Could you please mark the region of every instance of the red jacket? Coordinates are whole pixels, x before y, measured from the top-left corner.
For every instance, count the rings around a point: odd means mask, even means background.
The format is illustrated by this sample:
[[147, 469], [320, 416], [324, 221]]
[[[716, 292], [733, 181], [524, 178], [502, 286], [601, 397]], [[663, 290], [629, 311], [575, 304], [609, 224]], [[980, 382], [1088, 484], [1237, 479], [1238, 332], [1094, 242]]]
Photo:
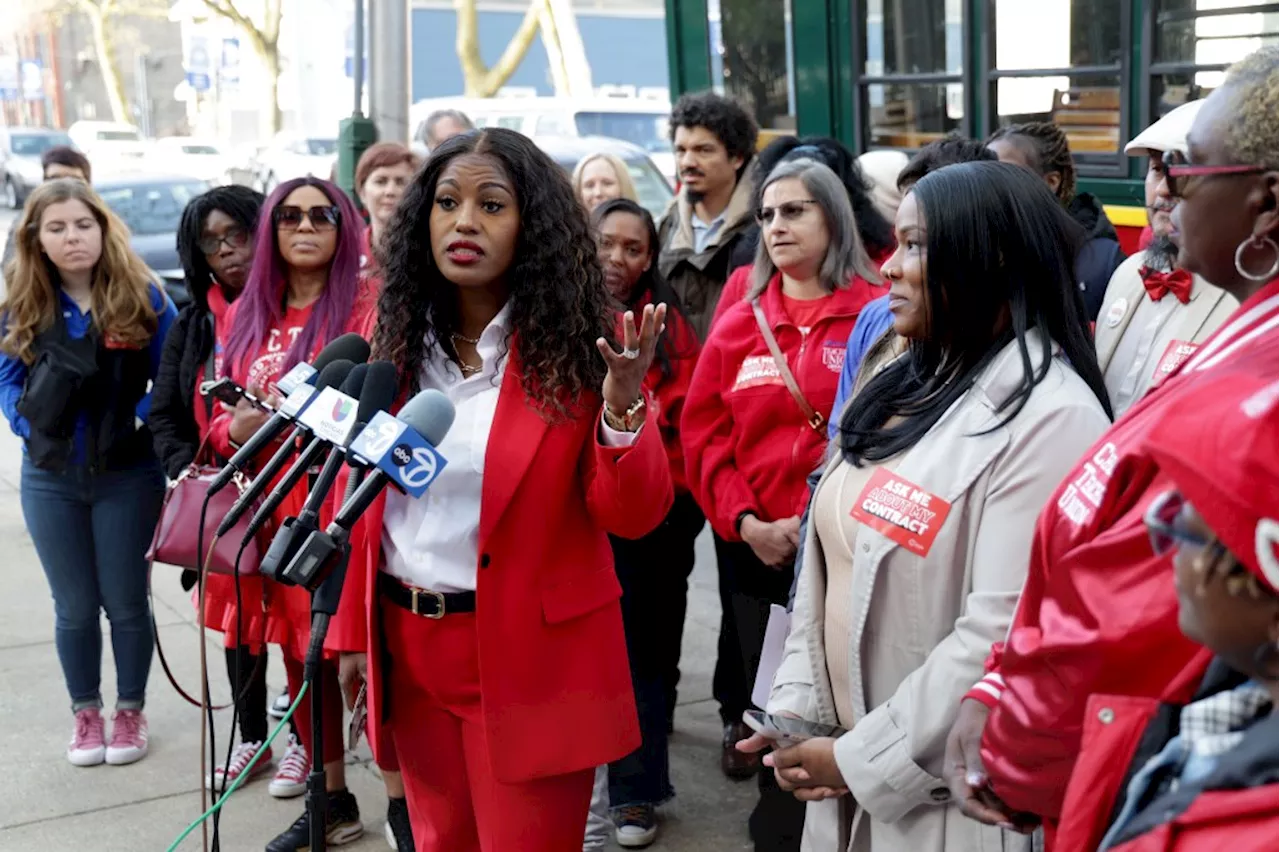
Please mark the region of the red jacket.
[[[677, 495], [689, 492], [685, 474], [685, 461], [679, 430], [680, 419], [701, 349], [697, 336], [685, 318], [677, 310], [669, 310], [666, 321], [665, 340], [671, 341], [669, 374], [664, 376], [661, 364], [656, 357], [645, 376], [645, 385], [654, 398], [654, 421], [662, 435], [669, 460], [674, 490]], [[645, 296], [633, 309], [637, 318], [651, 299]]]
[[1275, 280], [1248, 301], [1177, 372], [1127, 412], [1086, 455], [1053, 496], [1038, 521], [1027, 581], [1006, 644], [996, 650], [982, 689], [968, 695], [994, 706], [984, 729], [982, 757], [995, 792], [1012, 808], [1045, 818], [1050, 835], [1062, 809], [1063, 795], [1080, 747], [1090, 694], [1118, 694], [1149, 698], [1163, 695], [1171, 682], [1194, 683], [1207, 664], [1209, 653], [1183, 636], [1178, 626], [1178, 607], [1169, 559], [1152, 553], [1143, 517], [1152, 499], [1172, 486], [1143, 449], [1151, 431], [1169, 409], [1195, 394], [1209, 392], [1222, 375], [1233, 370], [1276, 378], [1280, 359], [1280, 300]]
[[[597, 441], [602, 404], [598, 395], [585, 398], [578, 414], [550, 425], [532, 406], [521, 387], [521, 369], [513, 352], [507, 364], [485, 457], [477, 566], [477, 643], [485, 729], [495, 777], [503, 783], [517, 783], [597, 766], [622, 757], [641, 743], [619, 603], [621, 593], [606, 532], [627, 538], [641, 538], [662, 523], [674, 497], [659, 430], [644, 427], [632, 448], [606, 448]], [[330, 626], [329, 648], [368, 653], [369, 733], [376, 755], [386, 745], [382, 724], [384, 687], [376, 578], [382, 562], [381, 539], [385, 494], [364, 515], [353, 531], [351, 557], [340, 609]]]
[[[1276, 804], [1280, 791], [1277, 784], [1276, 722], [1274, 712], [1256, 724], [1270, 731], [1256, 730], [1254, 736], [1220, 758], [1221, 764], [1197, 791], [1171, 791], [1146, 804], [1127, 823], [1109, 852], [1203, 852], [1208, 849], [1235, 852], [1275, 852], [1280, 825]], [[1080, 753], [1067, 789], [1055, 843], [1062, 850], [1095, 850], [1105, 836], [1130, 777], [1167, 744], [1170, 730], [1185, 702], [1163, 703], [1154, 698], [1094, 694], [1088, 701]], [[1217, 663], [1206, 680], [1220, 680], [1226, 668]], [[1172, 693], [1186, 695], [1190, 686], [1185, 682], [1173, 684]], [[1201, 695], [1220, 691], [1209, 687]]]
[[[695, 371], [681, 422], [689, 486], [717, 534], [729, 541], [741, 540], [734, 526], [738, 515], [749, 510], [767, 522], [803, 514], [807, 497], [806, 478], [819, 461], [827, 443], [826, 428], [813, 429], [785, 385], [761, 333], [749, 302], [737, 301], [713, 327]], [[778, 344], [807, 401], [819, 413], [831, 412], [848, 337], [863, 305], [883, 292], [858, 279], [831, 295], [825, 315], [806, 335], [790, 321], [783, 308], [780, 277], [775, 276], [761, 296], [761, 305]]]

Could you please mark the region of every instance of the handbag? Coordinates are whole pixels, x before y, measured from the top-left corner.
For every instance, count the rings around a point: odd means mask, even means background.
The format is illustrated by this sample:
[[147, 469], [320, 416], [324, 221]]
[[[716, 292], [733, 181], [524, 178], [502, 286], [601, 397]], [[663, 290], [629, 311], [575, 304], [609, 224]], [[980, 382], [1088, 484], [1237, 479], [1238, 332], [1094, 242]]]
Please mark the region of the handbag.
[[825, 438], [826, 434], [826, 418], [812, 406], [804, 396], [780, 349], [766, 318], [758, 298], [751, 301], [754, 315], [765, 342], [778, 368], [783, 381], [811, 428]]
[[[257, 573], [271, 535], [270, 524], [266, 524], [248, 541], [243, 553], [239, 552], [251, 519], [264, 499], [261, 495], [228, 533], [215, 542], [214, 537], [217, 528], [249, 486], [249, 478], [238, 472], [232, 479], [233, 488], [224, 489], [213, 496], [204, 510], [210, 484], [220, 471], [206, 436], [189, 467], [168, 485], [160, 516], [147, 557], [151, 561], [160, 562], [195, 571], [229, 575]], [[213, 375], [214, 356], [211, 351], [205, 375]], [[202, 540], [206, 553], [198, 553], [198, 539]], [[200, 523], [202, 508], [204, 512], [202, 536]], [[206, 397], [206, 406], [212, 411], [212, 402]]]

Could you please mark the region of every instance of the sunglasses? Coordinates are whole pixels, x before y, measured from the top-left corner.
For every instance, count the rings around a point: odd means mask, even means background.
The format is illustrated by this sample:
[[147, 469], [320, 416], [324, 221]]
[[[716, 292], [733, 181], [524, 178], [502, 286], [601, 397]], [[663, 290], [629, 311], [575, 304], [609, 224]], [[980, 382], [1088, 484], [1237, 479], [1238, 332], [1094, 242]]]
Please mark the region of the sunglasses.
[[304, 218], [308, 220], [316, 231], [324, 231], [331, 230], [337, 227], [340, 221], [340, 209], [336, 206], [315, 206], [305, 210], [301, 207], [290, 205], [283, 205], [275, 208], [272, 214], [272, 220], [276, 227], [283, 230], [295, 230], [300, 227]]
[[1179, 178], [1199, 176], [1216, 176], [1260, 174], [1267, 171], [1266, 167], [1245, 165], [1200, 165], [1188, 164], [1183, 153], [1174, 149], [1165, 152], [1161, 159], [1167, 188], [1170, 195], [1174, 197], [1180, 197], [1187, 183]]
[[1183, 544], [1198, 547], [1222, 547], [1216, 539], [1206, 538], [1186, 528], [1185, 523], [1179, 520], [1187, 501], [1179, 492], [1171, 490], [1159, 495], [1150, 506], [1144, 516], [1153, 553], [1158, 556], [1163, 556], [1172, 552], [1178, 545]]
[[780, 216], [783, 221], [789, 222], [797, 220], [804, 212], [807, 205], [817, 204], [817, 200], [799, 200], [786, 202], [776, 207], [762, 207], [756, 211], [755, 218], [762, 227], [771, 224], [775, 216]]
[[212, 255], [216, 253], [224, 242], [229, 248], [240, 248], [246, 246], [250, 240], [250, 233], [242, 228], [234, 227], [227, 230], [223, 236], [210, 235], [201, 238], [196, 245], [205, 255]]

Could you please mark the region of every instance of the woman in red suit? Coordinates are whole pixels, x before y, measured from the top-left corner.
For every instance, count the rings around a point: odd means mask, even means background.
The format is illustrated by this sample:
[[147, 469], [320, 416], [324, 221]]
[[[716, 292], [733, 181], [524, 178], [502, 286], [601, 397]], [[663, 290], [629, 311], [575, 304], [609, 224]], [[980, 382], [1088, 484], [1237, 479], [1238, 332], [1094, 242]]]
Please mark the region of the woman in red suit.
[[331, 627], [330, 644], [343, 650], [343, 682], [349, 693], [362, 673], [369, 683], [369, 721], [375, 756], [389, 733], [401, 766], [419, 852], [502, 850], [573, 852], [580, 848], [595, 766], [620, 758], [640, 744], [622, 622], [608, 533], [637, 539], [657, 527], [673, 503], [670, 470], [659, 429], [645, 427], [648, 403], [641, 389], [666, 312], [665, 304], [626, 314], [621, 354], [611, 345], [615, 321], [586, 219], [563, 172], [528, 139], [510, 130], [488, 129], [450, 140], [436, 150], [409, 187], [384, 243], [385, 277], [374, 341], [374, 355], [397, 363], [410, 393], [431, 386], [449, 395], [458, 414], [440, 450], [449, 463], [421, 501], [394, 493], [379, 499], [356, 527], [343, 606]]

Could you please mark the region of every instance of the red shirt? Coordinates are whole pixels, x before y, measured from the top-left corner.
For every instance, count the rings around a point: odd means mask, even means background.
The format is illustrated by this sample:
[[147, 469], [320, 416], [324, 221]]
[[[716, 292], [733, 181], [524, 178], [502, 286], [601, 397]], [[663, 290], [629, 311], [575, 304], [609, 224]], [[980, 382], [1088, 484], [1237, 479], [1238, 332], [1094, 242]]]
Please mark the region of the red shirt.
[[[1012, 809], [1038, 814], [1052, 831], [1081, 743], [1086, 703], [1092, 693], [1107, 693], [1151, 698], [1163, 695], [1171, 682], [1194, 684], [1211, 654], [1185, 637], [1178, 627], [1178, 606], [1169, 558], [1153, 555], [1143, 517], [1153, 499], [1173, 486], [1144, 449], [1165, 412], [1211, 389], [1227, 373], [1235, 371], [1276, 379], [1280, 360], [1280, 290], [1274, 280], [1241, 306], [1181, 369], [1136, 404], [1091, 448], [1049, 501], [1037, 525], [1027, 580], [1006, 645], [993, 649], [992, 670], [982, 685], [993, 708], [983, 733], [982, 756], [994, 790]], [[983, 700], [977, 690], [968, 696]]]
[[[224, 632], [228, 646], [233, 646], [238, 626], [240, 641], [254, 645], [265, 642], [284, 646], [297, 659], [303, 659], [310, 631], [310, 603], [308, 594], [304, 589], [279, 585], [256, 574], [240, 578], [240, 598], [245, 604], [238, 620], [234, 577], [212, 575], [207, 585], [205, 625]], [[218, 355], [219, 373], [229, 375], [246, 388], [257, 387], [274, 390], [274, 384], [281, 377], [288, 350], [301, 332], [312, 312], [312, 306], [287, 310], [282, 318], [273, 324], [258, 352], [238, 365], [223, 366]], [[216, 451], [227, 458], [234, 453], [229, 434], [232, 415], [218, 407], [211, 426], [211, 442]], [[297, 515], [306, 499], [309, 485], [305, 478], [288, 495], [274, 514], [273, 520], [277, 526], [287, 517]], [[343, 332], [366, 333], [373, 305], [368, 292], [360, 296]], [[227, 311], [226, 320], [217, 327], [219, 353], [225, 348], [227, 334], [235, 321], [237, 302]], [[305, 360], [313, 360], [329, 341], [318, 339]], [[258, 460], [262, 462], [278, 449], [280, 443], [272, 443]]]
[[[739, 514], [749, 511], [770, 522], [802, 514], [807, 498], [806, 478], [821, 458], [827, 442], [825, 427], [814, 430], [789, 392], [759, 328], [750, 303], [740, 301], [730, 307], [712, 329], [694, 373], [681, 423], [689, 488], [717, 532], [725, 540], [740, 540], [734, 525]], [[849, 286], [800, 310], [813, 313], [807, 333], [785, 311], [780, 276], [775, 276], [761, 296], [761, 305], [781, 351], [806, 400], [818, 412], [829, 412], [833, 406], [847, 339], [862, 307], [881, 292], [857, 278]]]

